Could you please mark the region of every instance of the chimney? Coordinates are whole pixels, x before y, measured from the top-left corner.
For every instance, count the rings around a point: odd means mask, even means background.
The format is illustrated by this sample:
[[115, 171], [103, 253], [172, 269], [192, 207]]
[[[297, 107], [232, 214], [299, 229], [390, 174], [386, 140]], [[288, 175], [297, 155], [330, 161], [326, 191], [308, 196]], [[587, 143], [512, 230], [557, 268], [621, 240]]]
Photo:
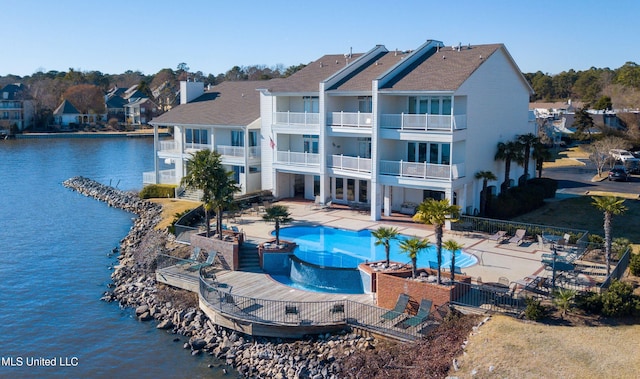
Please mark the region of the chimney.
[[185, 104], [191, 101], [200, 96], [204, 93], [204, 82], [184, 81], [180, 81], [180, 104]]

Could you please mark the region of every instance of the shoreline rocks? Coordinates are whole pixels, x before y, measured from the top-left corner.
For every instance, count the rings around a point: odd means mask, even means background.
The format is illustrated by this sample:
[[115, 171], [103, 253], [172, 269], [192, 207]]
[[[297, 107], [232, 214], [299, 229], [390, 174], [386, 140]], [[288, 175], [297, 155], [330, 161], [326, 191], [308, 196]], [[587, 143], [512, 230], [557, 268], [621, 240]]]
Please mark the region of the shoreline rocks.
[[[363, 337], [353, 333], [334, 335], [327, 334], [294, 341], [286, 341], [274, 338], [247, 336], [214, 324], [198, 307], [181, 308], [170, 301], [162, 301], [158, 295], [158, 288], [155, 279], [155, 260], [158, 253], [168, 253], [174, 236], [166, 231], [159, 231], [154, 229], [161, 219], [161, 206], [140, 198], [136, 193], [122, 191], [83, 177], [75, 177], [65, 181], [63, 185], [80, 193], [137, 215], [127, 236], [121, 240], [119, 248], [115, 248], [110, 254], [116, 254], [119, 249], [118, 264], [114, 266], [111, 276], [113, 283], [100, 299], [108, 302], [117, 301], [121, 307], [131, 307], [139, 321], [157, 320], [157, 329], [183, 336], [188, 340], [182, 346], [191, 350], [192, 355], [208, 354], [217, 358], [221, 363], [234, 367], [240, 376], [247, 377], [292, 378], [339, 378], [349, 376], [342, 372], [340, 360], [358, 352], [375, 348], [377, 341], [370, 337]], [[177, 342], [181, 339], [177, 337], [173, 340]]]

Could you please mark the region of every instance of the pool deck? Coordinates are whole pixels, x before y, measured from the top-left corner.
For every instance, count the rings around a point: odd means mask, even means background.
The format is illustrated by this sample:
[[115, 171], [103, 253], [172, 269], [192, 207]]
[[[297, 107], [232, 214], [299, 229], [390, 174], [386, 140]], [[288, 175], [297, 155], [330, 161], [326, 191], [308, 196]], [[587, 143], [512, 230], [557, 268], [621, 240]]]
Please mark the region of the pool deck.
[[[543, 269], [541, 262], [543, 252], [548, 254], [550, 250], [542, 250], [531, 236], [519, 245], [505, 241], [500, 242], [488, 240], [488, 235], [481, 233], [469, 233], [453, 232], [445, 230], [443, 241], [453, 239], [462, 244], [464, 251], [478, 257], [478, 264], [461, 269], [464, 273], [475, 278], [480, 276], [484, 282], [495, 282], [501, 277], [505, 277], [512, 281], [518, 280], [537, 273]], [[288, 207], [294, 222], [286, 226], [299, 225], [321, 225], [351, 230], [376, 229], [382, 225], [396, 227], [401, 234], [423, 238], [428, 238], [434, 245], [436, 237], [433, 226], [420, 224], [413, 222], [410, 216], [395, 213], [378, 221], [372, 221], [369, 214], [349, 209], [345, 207], [335, 206], [329, 209], [317, 209], [311, 201], [281, 201], [277, 203]], [[252, 240], [257, 242], [272, 239], [273, 224], [264, 222], [259, 214], [252, 212], [244, 214], [235, 221], [226, 224], [236, 226], [246, 234], [248, 240]]]

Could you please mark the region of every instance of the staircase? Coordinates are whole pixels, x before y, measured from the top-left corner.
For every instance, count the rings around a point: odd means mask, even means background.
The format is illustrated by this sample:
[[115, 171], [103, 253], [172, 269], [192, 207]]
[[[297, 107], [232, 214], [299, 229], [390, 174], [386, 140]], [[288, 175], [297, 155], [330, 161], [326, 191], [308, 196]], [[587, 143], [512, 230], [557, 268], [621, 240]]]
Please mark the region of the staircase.
[[200, 202], [203, 194], [201, 190], [194, 190], [186, 189], [183, 191], [178, 196], [178, 198], [185, 200], [189, 200], [193, 201]]
[[245, 240], [241, 247], [239, 251], [239, 267], [240, 271], [251, 272], [262, 272], [259, 262], [259, 257], [257, 248], [258, 242], [250, 240]]

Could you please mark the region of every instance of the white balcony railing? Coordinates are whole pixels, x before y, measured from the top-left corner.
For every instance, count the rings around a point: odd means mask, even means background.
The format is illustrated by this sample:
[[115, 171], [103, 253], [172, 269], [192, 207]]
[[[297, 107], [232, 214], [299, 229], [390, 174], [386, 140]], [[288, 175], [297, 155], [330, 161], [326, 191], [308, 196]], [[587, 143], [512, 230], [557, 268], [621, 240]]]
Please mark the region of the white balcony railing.
[[353, 171], [367, 173], [371, 173], [371, 159], [367, 158], [363, 158], [350, 156], [338, 155], [332, 155], [328, 157], [327, 166], [335, 169]]
[[328, 116], [328, 124], [333, 126], [342, 127], [369, 128], [371, 128], [372, 124], [372, 113], [350, 112], [331, 112]]
[[160, 182], [156, 183], [156, 176], [154, 171], [148, 172], [143, 172], [143, 184], [176, 184], [176, 174], [174, 169], [170, 170], [161, 170], [159, 173], [159, 181]]
[[178, 150], [177, 143], [173, 140], [169, 140], [165, 141], [159, 141], [160, 143], [159, 142], [160, 151], [165, 152], [173, 152]]
[[441, 164], [434, 164], [423, 162], [419, 163], [415, 162], [395, 161], [390, 161], [382, 160], [380, 163], [380, 174], [385, 175], [429, 179], [456, 179], [465, 176], [464, 169], [464, 164], [445, 165]]
[[186, 152], [197, 151], [208, 149], [211, 150], [212, 146], [210, 144], [190, 143], [185, 143], [184, 145], [184, 149]]
[[[220, 154], [224, 156], [240, 157], [244, 157], [245, 148], [241, 146], [216, 145], [216, 151]], [[249, 148], [248, 153], [250, 158], [260, 157], [260, 146], [254, 146]]]
[[319, 113], [297, 112], [288, 112], [275, 112], [274, 116], [274, 120], [275, 124], [279, 125], [294, 126], [320, 126], [319, 117]]
[[415, 114], [382, 114], [380, 126], [386, 129], [397, 129], [405, 131], [451, 131], [455, 130], [466, 129], [466, 115], [457, 115], [453, 116], [447, 115]]
[[319, 166], [320, 160], [320, 155], [315, 153], [298, 152], [284, 151], [277, 151], [276, 158], [276, 163], [281, 164], [287, 165], [306, 166]]

